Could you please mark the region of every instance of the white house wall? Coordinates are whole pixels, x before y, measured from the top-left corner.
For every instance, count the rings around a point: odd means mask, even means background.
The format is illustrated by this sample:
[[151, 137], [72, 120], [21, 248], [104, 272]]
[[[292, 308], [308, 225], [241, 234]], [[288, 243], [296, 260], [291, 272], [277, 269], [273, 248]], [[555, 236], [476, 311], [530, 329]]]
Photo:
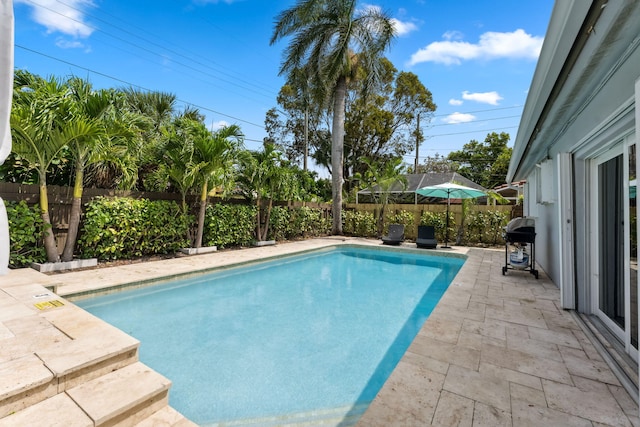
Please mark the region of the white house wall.
[[[557, 221], [557, 185], [553, 184], [558, 182], [555, 171], [555, 162], [552, 160], [548, 160], [549, 169], [545, 169], [545, 172], [553, 174], [547, 182], [546, 178], [544, 181], [551, 184], [551, 188], [545, 189], [537, 185], [542, 179], [543, 174], [541, 168], [536, 168], [533, 173], [527, 177], [528, 189], [528, 202], [525, 208], [525, 215], [534, 217], [536, 221], [536, 237], [535, 241], [536, 257], [536, 261], [539, 265], [555, 283], [559, 283], [560, 275], [559, 265], [557, 261], [560, 257], [558, 239], [559, 231]], [[556, 202], [539, 202], [541, 196], [540, 191], [550, 191]]]
[[[560, 135], [555, 135], [555, 142], [548, 148], [547, 157], [553, 166], [545, 170], [545, 176], [553, 172], [553, 182], [557, 183], [558, 179], [553, 162], [558, 152], [569, 152], [574, 153], [579, 162], [584, 157], [595, 157], [599, 150], [605, 150], [606, 144], [614, 142], [634, 131], [635, 122], [633, 118], [634, 108], [634, 83], [640, 76], [640, 50], [636, 47], [614, 73], [608, 76], [591, 99], [578, 114], [570, 118]], [[560, 283], [559, 260], [559, 227], [557, 223], [559, 215], [557, 202], [542, 201], [537, 193], [535, 198], [530, 198], [528, 202], [529, 209], [525, 213], [536, 218], [536, 259], [541, 267], [552, 279], [556, 284]], [[574, 177], [576, 192], [575, 198], [576, 208], [576, 216], [584, 216], [584, 209], [590, 209], [583, 199], [588, 196], [588, 183], [580, 182], [581, 177]], [[576, 263], [578, 271], [585, 266], [580, 265], [589, 261], [579, 253], [585, 248], [580, 244], [585, 244], [584, 238], [578, 239], [587, 230], [583, 228], [577, 231], [576, 242]], [[529, 192], [537, 192], [536, 186], [531, 184], [536, 182], [540, 174], [540, 168], [535, 168], [526, 176], [529, 183]], [[557, 184], [553, 187], [553, 193], [557, 201]], [[542, 190], [549, 191], [548, 179], [543, 179], [547, 183]], [[576, 226], [586, 225], [577, 217]], [[581, 276], [577, 274], [575, 279], [580, 280]]]

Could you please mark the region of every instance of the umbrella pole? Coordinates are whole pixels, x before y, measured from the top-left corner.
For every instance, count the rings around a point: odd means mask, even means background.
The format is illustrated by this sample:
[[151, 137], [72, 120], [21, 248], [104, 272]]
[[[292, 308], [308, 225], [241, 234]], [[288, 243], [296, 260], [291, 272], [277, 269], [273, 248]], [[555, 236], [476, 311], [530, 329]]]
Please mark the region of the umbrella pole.
[[448, 194], [447, 201], [446, 220], [445, 239], [445, 245], [440, 247], [443, 248], [451, 248], [448, 244], [448, 236], [449, 222], [449, 218], [450, 198]]

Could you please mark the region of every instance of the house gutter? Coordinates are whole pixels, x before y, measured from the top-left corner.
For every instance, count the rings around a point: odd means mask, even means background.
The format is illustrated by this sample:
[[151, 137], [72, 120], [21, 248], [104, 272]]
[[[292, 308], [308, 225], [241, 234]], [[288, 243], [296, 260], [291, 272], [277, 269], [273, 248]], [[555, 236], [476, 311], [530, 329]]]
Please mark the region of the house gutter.
[[524, 150], [520, 156], [517, 164], [513, 170], [510, 166], [507, 177], [507, 182], [512, 182], [520, 174], [524, 159], [528, 156], [537, 137], [540, 131], [548, 117], [553, 106], [563, 89], [565, 84], [570, 76], [573, 69], [589, 39], [589, 36], [594, 32], [595, 26], [609, 0], [598, 0], [593, 1], [579, 30], [572, 46], [554, 84], [552, 89], [538, 118]]

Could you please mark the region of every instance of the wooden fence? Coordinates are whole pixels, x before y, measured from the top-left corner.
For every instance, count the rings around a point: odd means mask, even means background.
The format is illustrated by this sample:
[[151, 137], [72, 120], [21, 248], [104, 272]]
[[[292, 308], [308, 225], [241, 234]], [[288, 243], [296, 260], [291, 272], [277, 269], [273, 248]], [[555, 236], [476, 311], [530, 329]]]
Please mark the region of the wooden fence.
[[[417, 234], [417, 228], [420, 223], [421, 216], [425, 212], [446, 212], [447, 208], [446, 202], [439, 204], [390, 204], [385, 207], [385, 216], [396, 214], [402, 211], [405, 211], [413, 214], [413, 227], [409, 229], [405, 230], [405, 236], [410, 239], [414, 239]], [[522, 207], [514, 205], [499, 205], [495, 206], [481, 205], [475, 205], [471, 208], [475, 211], [500, 211], [509, 213], [509, 218], [514, 218], [522, 215]], [[345, 209], [360, 211], [365, 212], [377, 213], [378, 206], [374, 204], [351, 203], [345, 205]], [[455, 223], [460, 224], [462, 220], [462, 204], [451, 204], [449, 210], [454, 216]]]
[[[59, 247], [63, 247], [65, 242], [68, 229], [68, 220], [71, 208], [73, 196], [73, 187], [48, 186], [49, 211], [53, 230]], [[150, 200], [167, 200], [181, 203], [181, 195], [177, 193], [151, 192], [87, 188], [83, 190], [82, 206], [97, 197], [129, 197], [137, 199], [144, 198]], [[4, 183], [0, 182], [0, 196], [4, 201], [13, 202], [25, 201], [30, 205], [39, 204], [39, 185]], [[274, 202], [275, 206], [299, 207], [304, 206], [321, 209], [325, 218], [329, 216], [331, 211], [331, 205], [326, 203], [300, 202]], [[229, 204], [250, 204], [251, 202], [241, 197], [227, 199], [223, 200], [217, 197], [211, 197], [208, 203], [213, 204], [221, 202]], [[198, 208], [199, 196], [189, 195], [186, 200], [191, 211], [195, 216]]]
[[[63, 247], [68, 228], [68, 221], [73, 195], [73, 187], [48, 186], [48, 195], [51, 221], [59, 246]], [[143, 198], [151, 200], [170, 200], [178, 203], [182, 200], [180, 194], [174, 193], [117, 190], [86, 188], [83, 193], [82, 201], [83, 205], [97, 197], [120, 197]], [[26, 201], [30, 206], [39, 203], [39, 186], [0, 182], [0, 197], [6, 201]], [[403, 210], [414, 214], [414, 227], [406, 231], [407, 238], [412, 239], [417, 235], [417, 227], [423, 212], [446, 212], [446, 203], [440, 204], [389, 204], [386, 208], [386, 214], [397, 213]], [[522, 206], [506, 205], [492, 206], [476, 205], [472, 208], [477, 211], [497, 210], [510, 212], [510, 219], [522, 215]], [[273, 205], [295, 207], [305, 206], [321, 209], [325, 218], [331, 214], [331, 204], [327, 203], [297, 202], [277, 202]], [[345, 209], [372, 212], [379, 208], [374, 204], [345, 204]], [[250, 202], [243, 198], [222, 199], [215, 197], [210, 199], [211, 204], [220, 203], [249, 204]], [[449, 209], [454, 215], [456, 224], [460, 224], [462, 217], [462, 204], [452, 204]], [[187, 201], [193, 213], [197, 213], [198, 197], [192, 195], [187, 197]]]

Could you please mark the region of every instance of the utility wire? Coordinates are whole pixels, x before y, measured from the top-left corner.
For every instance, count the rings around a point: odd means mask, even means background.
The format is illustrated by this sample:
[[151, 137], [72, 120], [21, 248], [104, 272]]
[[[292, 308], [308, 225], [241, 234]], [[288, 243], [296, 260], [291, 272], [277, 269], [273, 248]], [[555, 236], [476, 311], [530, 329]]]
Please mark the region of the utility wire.
[[[100, 18], [85, 12], [71, 5], [58, 1], [60, 3], [85, 15], [107, 24], [125, 33], [142, 40], [145, 42], [162, 49], [177, 56], [184, 58], [207, 69], [211, 69], [218, 73], [232, 78], [254, 87], [254, 89], [250, 88], [212, 74], [174, 59], [168, 59], [170, 62], [214, 78], [243, 89], [255, 92], [255, 88], [269, 93], [269, 95], [261, 94], [259, 95], [272, 97], [275, 93], [272, 90], [263, 88], [250, 82], [239, 79], [235, 76], [219, 69], [213, 68], [195, 59], [186, 56], [180, 52], [166, 47], [150, 40], [139, 36], [127, 30], [114, 25]], [[53, 9], [30, 0], [25, 0], [35, 6], [59, 15], [65, 19], [78, 23], [92, 29], [96, 32], [104, 34], [123, 43], [156, 56], [162, 56], [161, 54], [141, 45], [88, 24], [65, 15]]]
[[[149, 92], [153, 92], [153, 90], [144, 87], [121, 79], [80, 65], [58, 58], [17, 44], [15, 44], [15, 47], [37, 54], [62, 63], [84, 70], [127, 85]], [[199, 109], [211, 112], [231, 119], [264, 129], [264, 126], [233, 116], [214, 110], [210, 108], [198, 105], [178, 98], [176, 100], [187, 105], [191, 105]]]

